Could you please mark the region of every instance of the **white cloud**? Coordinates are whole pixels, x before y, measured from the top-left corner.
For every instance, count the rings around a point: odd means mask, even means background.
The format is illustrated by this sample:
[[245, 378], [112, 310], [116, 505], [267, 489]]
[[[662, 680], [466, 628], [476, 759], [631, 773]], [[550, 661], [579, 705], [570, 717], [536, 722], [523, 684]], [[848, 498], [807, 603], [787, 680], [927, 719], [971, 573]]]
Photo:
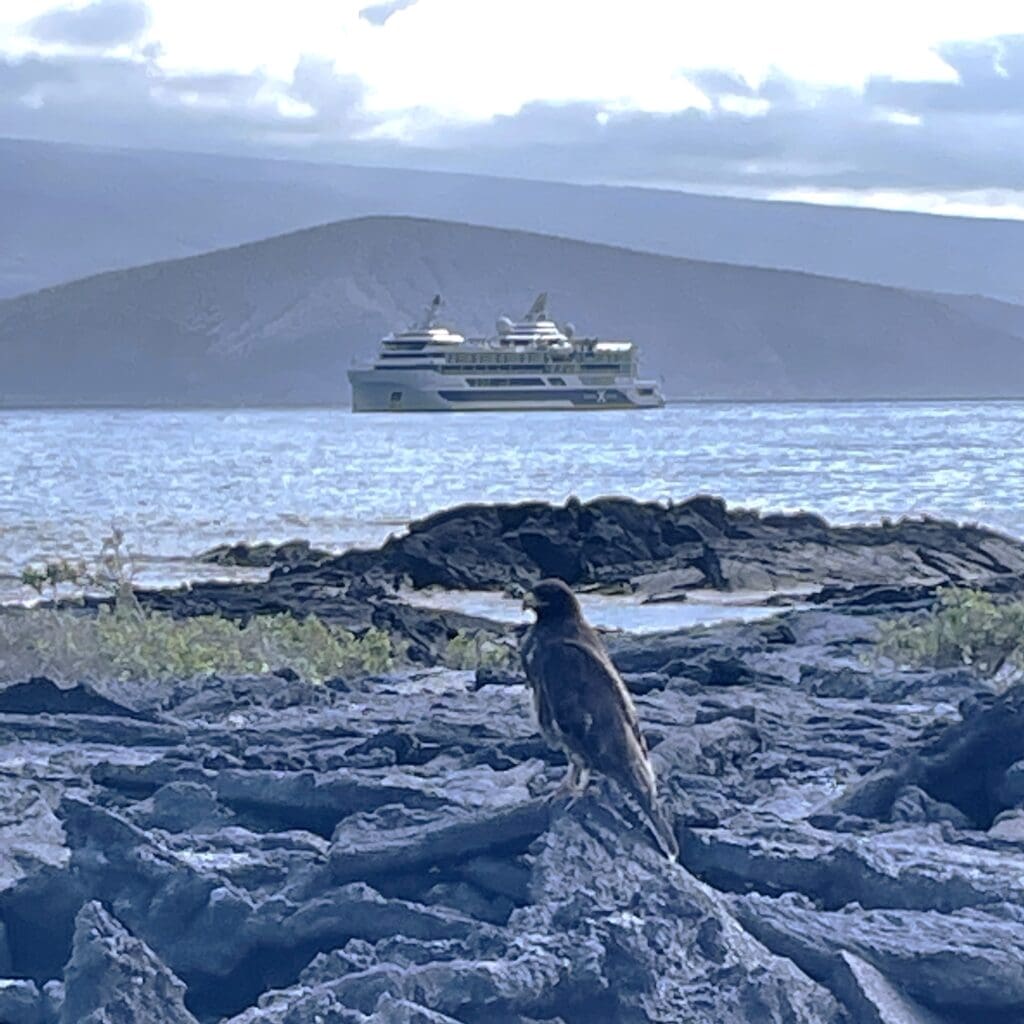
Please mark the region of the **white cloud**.
[[39, 42], [77, 47], [109, 49], [138, 42], [144, 35], [149, 26], [149, 11], [146, 0], [92, 0], [83, 6], [63, 6], [46, 12], [32, 19], [25, 27], [31, 36]]
[[[360, 17], [367, 0], [290, 0], [286, 7], [243, 0], [150, 0], [152, 35], [162, 45], [164, 63], [169, 69], [192, 71], [264, 71], [285, 79], [303, 55], [327, 59], [366, 82], [369, 108], [394, 113], [421, 107], [458, 120], [483, 120], [498, 114], [513, 114], [528, 102], [594, 102], [614, 108], [668, 113], [701, 103], [680, 70], [712, 66], [737, 71], [756, 84], [774, 71], [812, 84], [858, 85], [873, 74], [908, 79], [950, 80], [952, 72], [933, 51], [941, 41], [980, 39], [1024, 30], [1024, 5], [995, 0], [863, 0], [856, 4], [823, 3], [819, 0], [725, 0], [716, 4], [672, 3], [659, 0], [596, 3], [583, 0], [420, 0], [379, 25]], [[30, 19], [62, 5], [46, 0], [4, 0], [0, 14], [0, 51], [25, 47], [23, 25]]]
[[383, 0], [383, 2], [373, 3], [361, 9], [359, 13], [360, 17], [372, 24], [380, 26], [386, 24], [388, 20], [401, 11], [413, 5], [418, 0]]
[[[148, 0], [144, 46], [123, 44], [106, 49], [59, 35], [33, 36], [32, 25], [75, 22], [88, 0], [0, 0], [0, 72], [9, 92], [0, 91], [0, 132], [116, 144], [216, 148], [419, 166], [550, 178], [637, 183], [930, 209], [939, 212], [991, 210], [1013, 217], [1024, 134], [1024, 5], [995, 0], [868, 0], [842, 4], [810, 0], [721, 0], [715, 5], [651, 0], [379, 0], [290, 0], [286, 6], [241, 0]], [[122, 10], [142, 7], [142, 0], [92, 0]]]
[[908, 193], [890, 190], [829, 190], [809, 188], [777, 190], [768, 194], [768, 198], [826, 205], [912, 211], [939, 215], [1024, 220], [1024, 193], [1001, 190], [956, 191], [947, 193], [925, 192]]

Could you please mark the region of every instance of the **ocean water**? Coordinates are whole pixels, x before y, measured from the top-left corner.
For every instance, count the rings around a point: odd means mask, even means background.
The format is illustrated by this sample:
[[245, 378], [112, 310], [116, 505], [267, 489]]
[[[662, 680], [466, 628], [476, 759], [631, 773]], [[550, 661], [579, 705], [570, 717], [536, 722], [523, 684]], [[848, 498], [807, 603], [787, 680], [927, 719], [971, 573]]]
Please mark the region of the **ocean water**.
[[140, 583], [169, 583], [199, 574], [193, 555], [220, 542], [303, 539], [332, 550], [379, 543], [411, 519], [462, 502], [628, 495], [644, 499], [683, 499], [699, 491], [721, 495], [731, 504], [770, 510], [811, 509], [836, 522], [876, 521], [883, 516], [927, 514], [981, 522], [1024, 537], [1024, 402], [823, 404], [682, 404], [645, 412], [355, 415], [346, 410], [167, 411], [0, 411], [0, 600], [26, 596], [14, 582], [25, 565], [56, 556], [90, 558], [115, 523], [138, 558]]

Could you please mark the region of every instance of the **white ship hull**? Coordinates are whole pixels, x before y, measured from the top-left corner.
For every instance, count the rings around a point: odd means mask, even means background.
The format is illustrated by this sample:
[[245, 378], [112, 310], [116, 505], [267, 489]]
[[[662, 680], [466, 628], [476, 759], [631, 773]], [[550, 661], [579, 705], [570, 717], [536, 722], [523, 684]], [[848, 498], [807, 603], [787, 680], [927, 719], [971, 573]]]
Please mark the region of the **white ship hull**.
[[431, 369], [389, 369], [375, 368], [348, 370], [348, 376], [352, 390], [352, 410], [358, 412], [495, 411], [580, 410], [585, 411], [663, 407], [664, 400], [655, 382], [624, 378], [597, 385], [587, 382], [584, 376], [560, 375], [564, 383], [527, 386], [493, 384]]

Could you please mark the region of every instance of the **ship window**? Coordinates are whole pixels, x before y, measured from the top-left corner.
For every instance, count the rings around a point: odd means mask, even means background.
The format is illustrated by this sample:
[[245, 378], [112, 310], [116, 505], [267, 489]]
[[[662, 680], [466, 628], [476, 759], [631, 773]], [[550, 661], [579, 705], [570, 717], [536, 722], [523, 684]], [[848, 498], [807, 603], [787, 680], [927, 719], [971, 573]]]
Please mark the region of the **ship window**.
[[564, 386], [566, 382], [563, 378], [559, 377], [552, 377], [548, 379], [549, 385]]
[[390, 403], [394, 405], [400, 403], [402, 398], [402, 391], [395, 391], [390, 394]]
[[655, 392], [653, 388], [639, 388], [639, 394], [644, 395], [651, 395]]

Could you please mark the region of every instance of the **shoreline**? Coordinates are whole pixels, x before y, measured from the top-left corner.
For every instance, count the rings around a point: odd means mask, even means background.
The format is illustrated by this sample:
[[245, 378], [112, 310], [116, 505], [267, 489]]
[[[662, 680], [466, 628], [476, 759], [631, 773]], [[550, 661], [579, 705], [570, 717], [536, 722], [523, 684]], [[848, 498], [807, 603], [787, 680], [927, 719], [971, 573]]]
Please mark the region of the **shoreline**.
[[[226, 584], [251, 584], [268, 582], [272, 572], [303, 554], [308, 560], [322, 562], [364, 556], [372, 557], [394, 542], [402, 543], [423, 524], [463, 510], [479, 507], [507, 508], [524, 507], [566, 508], [604, 502], [625, 502], [666, 512], [707, 496], [697, 495], [686, 500], [658, 499], [642, 501], [616, 494], [583, 502], [571, 496], [562, 505], [529, 499], [514, 503], [456, 505], [433, 512], [421, 518], [373, 520], [371, 524], [379, 527], [380, 541], [376, 546], [355, 541], [345, 547], [294, 536], [281, 540], [226, 540], [195, 554], [135, 554], [139, 571], [137, 586], [148, 591], [173, 592], [194, 586]], [[765, 520], [819, 523], [829, 530], [867, 534], [929, 525], [948, 529], [952, 534], [959, 530], [981, 531], [1013, 546], [1024, 541], [1011, 531], [978, 520], [941, 518], [924, 513], [864, 520], [826, 520], [817, 513], [783, 507], [766, 509], [738, 504], [725, 506], [730, 515]], [[0, 609], [37, 601], [27, 588], [20, 586], [18, 573], [0, 571]], [[813, 584], [794, 583], [780, 588], [746, 587], [757, 603], [757, 595], [773, 604], [812, 588]], [[712, 604], [724, 598], [721, 591], [712, 589], [703, 594], [691, 593], [689, 598]], [[735, 594], [728, 598], [730, 603], [745, 603], [748, 599]], [[26, 564], [39, 564], [46, 559], [26, 560]], [[625, 577], [616, 583], [629, 583]], [[71, 555], [73, 561], [83, 557]]]
[[[696, 405], [701, 406], [756, 406], [775, 405], [786, 406], [853, 405], [1006, 404], [1024, 404], [1024, 393], [1018, 396], [993, 395], [989, 396], [915, 397], [898, 396], [850, 397], [803, 397], [787, 398], [765, 397], [665, 397], [666, 406]], [[165, 412], [169, 413], [208, 412], [236, 413], [241, 412], [261, 412], [330, 411], [352, 413], [350, 401], [339, 401], [335, 403], [255, 404], [226, 405], [218, 402], [210, 405], [128, 404], [119, 403], [70, 405], [30, 404], [0, 404], [0, 414], [8, 412], [47, 412], [70, 413], [87, 411], [102, 412]], [[649, 410], [607, 410], [613, 412], [653, 411]], [[405, 412], [398, 414], [376, 414], [409, 416], [418, 414]], [[448, 410], [459, 415], [461, 410]], [[470, 415], [465, 411], [461, 411], [461, 415]], [[499, 411], [496, 415], [508, 415]]]
[[[525, 589], [544, 576], [559, 576], [581, 594], [605, 627], [644, 633], [691, 629], [721, 621], [771, 619], [784, 607], [878, 608], [890, 614], [933, 606], [943, 588], [960, 587], [1004, 595], [1024, 591], [1024, 542], [982, 527], [923, 517], [852, 526], [832, 525], [812, 513], [767, 513], [727, 506], [720, 498], [700, 494], [681, 503], [644, 502], [618, 497], [554, 504], [535, 502], [460, 505], [416, 521], [375, 548], [351, 548], [337, 555], [295, 540], [281, 545], [224, 545], [201, 555], [215, 579], [196, 580], [173, 587], [134, 586], [141, 608], [182, 620], [211, 615], [243, 625], [255, 616], [288, 614], [299, 622], [310, 617], [359, 637], [371, 629], [384, 631], [413, 662], [440, 664], [453, 637], [471, 630], [504, 637], [524, 623], [512, 609]], [[83, 598], [86, 613], [111, 603], [110, 597], [94, 593]]]

